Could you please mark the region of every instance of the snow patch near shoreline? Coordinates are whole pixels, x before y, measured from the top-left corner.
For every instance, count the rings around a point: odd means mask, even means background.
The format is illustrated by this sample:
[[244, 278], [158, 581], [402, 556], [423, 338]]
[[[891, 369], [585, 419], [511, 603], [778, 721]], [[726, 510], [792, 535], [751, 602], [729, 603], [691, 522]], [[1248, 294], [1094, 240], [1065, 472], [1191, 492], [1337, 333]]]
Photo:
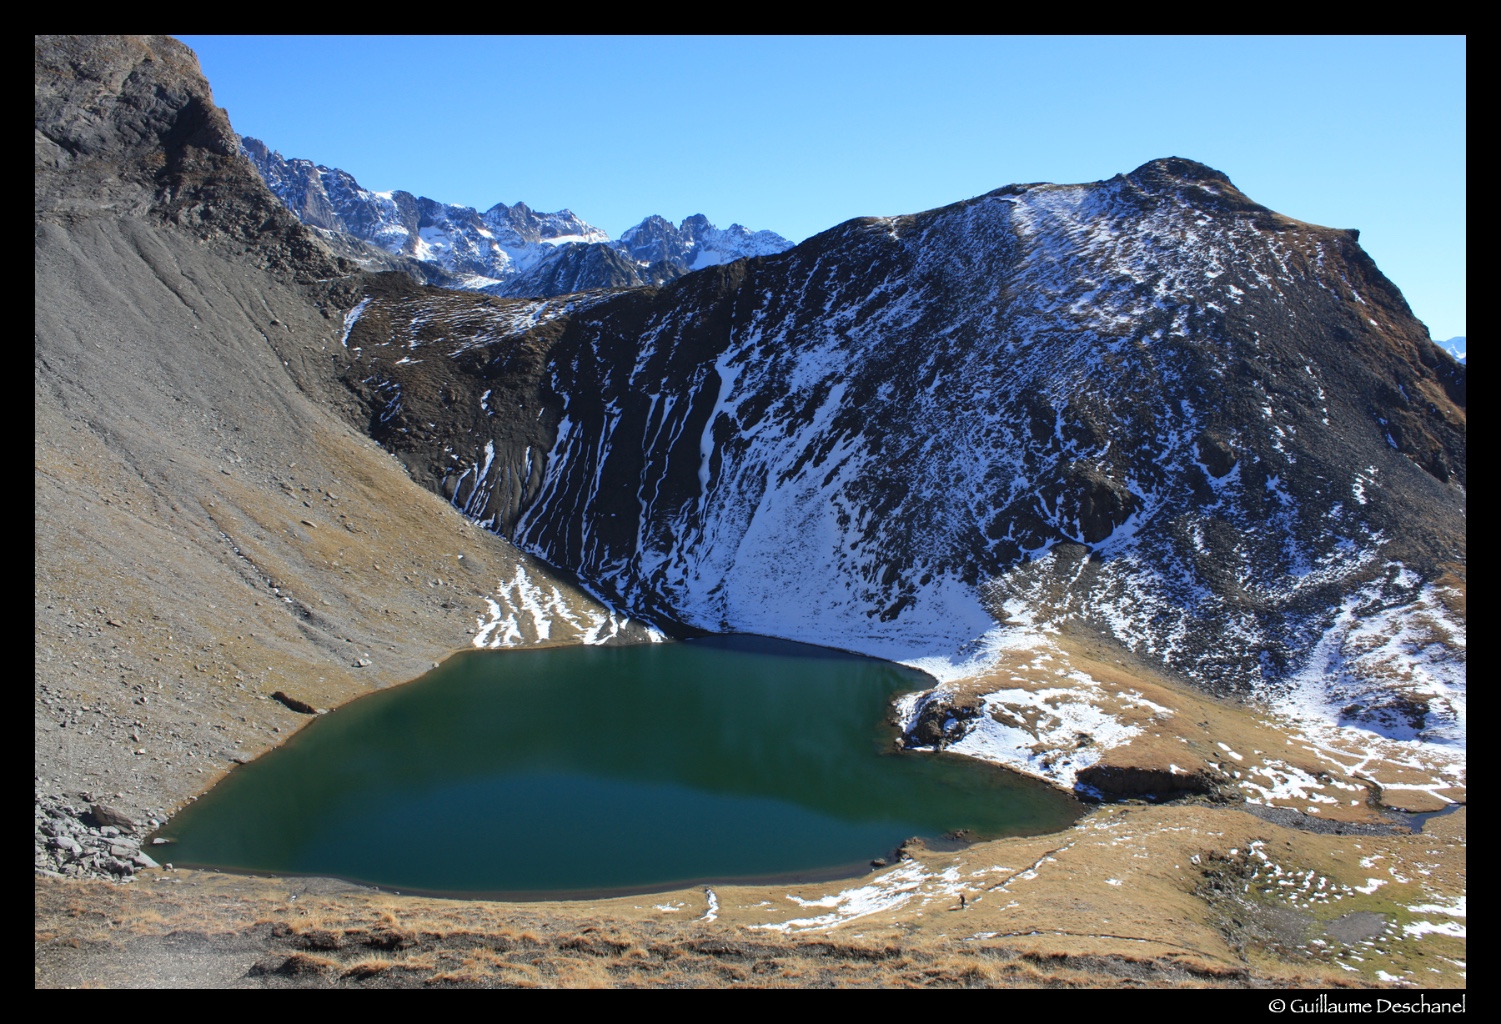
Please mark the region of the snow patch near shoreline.
[[[1172, 711], [1132, 691], [1109, 695], [1099, 682], [1083, 671], [1063, 668], [1062, 653], [1039, 631], [1024, 627], [996, 630], [987, 635], [984, 654], [965, 666], [964, 676], [997, 667], [1002, 654], [1033, 650], [1030, 668], [1054, 674], [1056, 685], [1002, 687], [981, 695], [981, 713], [963, 723], [951, 718], [950, 728], [964, 728], [963, 734], [941, 746], [943, 750], [995, 763], [1073, 790], [1080, 771], [1099, 762], [1105, 751], [1123, 745], [1143, 732], [1106, 709], [1114, 704], [1124, 709], [1147, 708], [1155, 717], [1171, 717]], [[947, 691], [942, 682], [936, 689], [903, 695], [893, 705], [902, 733], [910, 735], [927, 700], [938, 699]]]
[[[917, 860], [907, 860], [865, 884], [812, 900], [789, 894], [785, 898], [802, 908], [827, 909], [828, 913], [775, 923], [747, 926], [753, 930], [767, 930], [787, 933], [827, 929], [879, 913], [900, 908], [916, 900], [924, 906], [938, 899], [951, 901], [961, 893], [972, 892], [979, 887], [974, 879], [1000, 872], [1012, 872], [1011, 868], [998, 866], [962, 874], [958, 867], [950, 866], [940, 871], [930, 871]], [[970, 904], [978, 903], [984, 897], [976, 897]]]
[[[507, 648], [552, 640], [577, 639], [584, 644], [597, 645], [617, 637], [633, 620], [613, 610], [571, 606], [556, 585], [544, 586], [533, 580], [523, 564], [518, 563], [512, 580], [497, 582], [496, 595], [501, 601], [486, 596], [487, 614], [476, 620], [477, 631], [473, 643], [476, 648], [489, 649]], [[648, 638], [655, 643], [664, 639], [656, 630], [647, 629]], [[554, 627], [559, 627], [560, 635], [554, 636]]]
[[937, 654], [911, 654], [888, 658], [933, 676], [939, 683], [948, 683], [979, 675], [996, 667], [1007, 654], [1052, 646], [1045, 632], [1028, 621], [1018, 621], [1014, 615], [1011, 624], [993, 627], [947, 653]]
[[[1143, 731], [1139, 727], [1125, 723], [1093, 704], [1099, 686], [1083, 672], [1072, 672], [1069, 677], [1077, 685], [1039, 690], [1003, 689], [982, 697], [984, 712], [963, 738], [944, 749], [998, 763], [1031, 775], [1045, 777], [1069, 789], [1076, 788], [1078, 772], [1099, 762], [1106, 750], [1123, 745]], [[1088, 745], [1077, 746], [1084, 739]]]

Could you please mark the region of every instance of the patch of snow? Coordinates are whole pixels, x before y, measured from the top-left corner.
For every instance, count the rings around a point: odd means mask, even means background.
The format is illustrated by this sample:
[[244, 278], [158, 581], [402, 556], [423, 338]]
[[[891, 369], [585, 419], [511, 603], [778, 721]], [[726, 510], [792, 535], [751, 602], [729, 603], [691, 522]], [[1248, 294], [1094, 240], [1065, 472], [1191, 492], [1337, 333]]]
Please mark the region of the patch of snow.
[[361, 301], [344, 316], [343, 323], [343, 328], [340, 340], [341, 346], [346, 347], [349, 336], [355, 326], [372, 300], [367, 297]]
[[[484, 598], [489, 613], [476, 620], [475, 647], [494, 649], [518, 646], [554, 639], [553, 628], [561, 627], [562, 635], [556, 639], [575, 638], [584, 644], [597, 645], [616, 637], [632, 620], [611, 609], [593, 609], [584, 601], [569, 602], [555, 584], [545, 587], [535, 582], [522, 564], [518, 562], [512, 580], [498, 582], [496, 594], [505, 605], [489, 597]], [[647, 630], [650, 641], [659, 642], [664, 638], [656, 630]]]
[[1460, 938], [1467, 938], [1466, 926], [1453, 921], [1438, 923], [1425, 920], [1418, 920], [1403, 926], [1403, 933], [1408, 936], [1419, 938], [1426, 934], [1436, 934]]
[[[981, 696], [982, 713], [967, 723], [967, 731], [960, 738], [946, 743], [942, 749], [1003, 765], [1071, 789], [1077, 785], [1077, 772], [1098, 762], [1105, 751], [1124, 744], [1142, 732], [1141, 728], [1124, 722], [1100, 708], [1102, 691], [1098, 683], [1083, 671], [1065, 671], [1064, 678], [1070, 685], [1037, 689], [1003, 688]], [[925, 694], [908, 694], [896, 702], [895, 710], [903, 732], [910, 730]], [[1080, 737], [1087, 737], [1089, 742], [1080, 745]]]
[[1451, 904], [1423, 904], [1411, 906], [1407, 908], [1412, 913], [1435, 914], [1444, 915], [1457, 918], [1466, 918], [1467, 895], [1459, 895]]
[[771, 924], [751, 925], [750, 929], [797, 932], [828, 928], [906, 905], [916, 897], [923, 882], [932, 877], [919, 862], [913, 861], [901, 865], [865, 885], [844, 890], [812, 901], [788, 894], [787, 899], [804, 908], [829, 909], [828, 913]]

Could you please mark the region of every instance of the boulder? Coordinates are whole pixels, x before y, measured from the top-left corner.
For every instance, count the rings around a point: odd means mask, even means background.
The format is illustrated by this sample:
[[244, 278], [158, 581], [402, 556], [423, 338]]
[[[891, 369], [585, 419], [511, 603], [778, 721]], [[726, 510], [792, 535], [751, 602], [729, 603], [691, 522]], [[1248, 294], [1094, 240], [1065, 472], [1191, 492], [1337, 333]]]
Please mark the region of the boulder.
[[136, 828], [134, 821], [124, 812], [116, 808], [100, 803], [93, 803], [84, 817], [85, 822], [98, 828], [113, 827], [126, 832], [133, 832]]
[[312, 705], [290, 696], [279, 690], [272, 694], [272, 698], [295, 712], [312, 715], [317, 713], [317, 709]]

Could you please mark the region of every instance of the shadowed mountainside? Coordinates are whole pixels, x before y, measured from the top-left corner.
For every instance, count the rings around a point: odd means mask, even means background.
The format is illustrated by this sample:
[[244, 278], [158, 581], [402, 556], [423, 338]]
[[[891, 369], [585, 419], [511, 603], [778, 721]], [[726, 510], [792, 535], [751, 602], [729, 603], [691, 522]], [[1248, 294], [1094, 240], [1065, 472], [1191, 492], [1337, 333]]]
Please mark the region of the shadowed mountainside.
[[[967, 202], [909, 217], [849, 221], [784, 253], [697, 272], [659, 289], [521, 303], [391, 285], [362, 307], [347, 341], [359, 358], [343, 375], [370, 433], [474, 519], [588, 580], [633, 613], [703, 629], [757, 632], [952, 667], [997, 638], [994, 628], [1079, 623], [1215, 692], [1304, 697], [1392, 734], [1462, 735], [1463, 642], [1461, 600], [1465, 562], [1466, 370], [1436, 346], [1350, 232], [1294, 222], [1248, 200], [1218, 171], [1175, 157], [1093, 185], [1012, 185]], [[1359, 626], [1418, 606], [1437, 609], [1434, 630], [1374, 660]], [[1394, 696], [1387, 685], [1416, 663], [1422, 681]]]

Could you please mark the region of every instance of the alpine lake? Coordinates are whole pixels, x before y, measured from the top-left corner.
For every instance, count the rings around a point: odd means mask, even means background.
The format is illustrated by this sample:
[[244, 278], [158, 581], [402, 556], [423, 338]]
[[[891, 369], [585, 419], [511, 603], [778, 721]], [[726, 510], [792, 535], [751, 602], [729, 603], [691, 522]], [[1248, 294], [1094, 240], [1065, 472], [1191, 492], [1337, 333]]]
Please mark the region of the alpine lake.
[[370, 694], [313, 721], [282, 746], [233, 772], [160, 829], [174, 864], [266, 874], [331, 876], [403, 892], [511, 899], [558, 899], [783, 878], [807, 881], [859, 875], [910, 837], [983, 839], [1059, 830], [1083, 813], [1080, 803], [1052, 787], [969, 757], [897, 750], [889, 706], [897, 694], [933, 685], [930, 676], [898, 664], [754, 635], [722, 635], [656, 644], [463, 652], [412, 683]]

